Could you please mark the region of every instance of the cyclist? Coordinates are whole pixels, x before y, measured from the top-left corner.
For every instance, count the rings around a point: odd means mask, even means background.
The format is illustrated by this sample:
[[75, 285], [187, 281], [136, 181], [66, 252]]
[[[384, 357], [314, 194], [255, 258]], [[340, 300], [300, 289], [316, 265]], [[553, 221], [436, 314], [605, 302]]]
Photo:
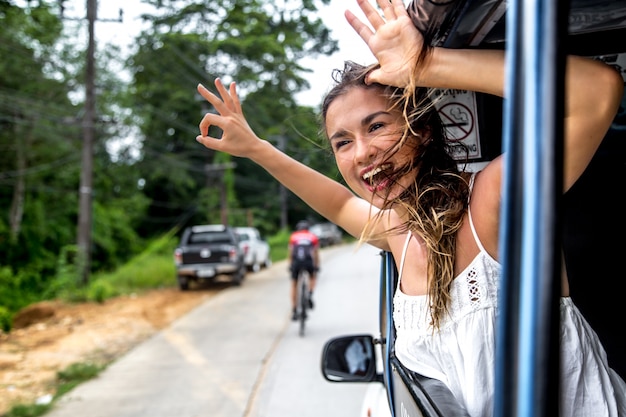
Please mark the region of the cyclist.
[[308, 230], [310, 226], [308, 221], [304, 220], [297, 223], [295, 230], [290, 236], [288, 250], [288, 258], [290, 262], [291, 280], [292, 321], [298, 320], [297, 311], [297, 289], [298, 277], [301, 270], [307, 270], [309, 274], [309, 292], [308, 296], [309, 308], [314, 306], [312, 297], [316, 282], [316, 274], [319, 269], [319, 240], [317, 236]]

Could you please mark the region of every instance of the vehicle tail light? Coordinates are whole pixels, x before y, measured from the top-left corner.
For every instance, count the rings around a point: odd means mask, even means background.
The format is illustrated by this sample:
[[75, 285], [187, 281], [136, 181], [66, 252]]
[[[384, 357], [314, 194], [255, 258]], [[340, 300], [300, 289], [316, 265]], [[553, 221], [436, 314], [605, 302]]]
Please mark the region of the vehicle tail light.
[[237, 260], [237, 252], [236, 248], [231, 248], [229, 252], [229, 258], [231, 262], [236, 262]]
[[181, 265], [182, 263], [182, 251], [180, 248], [176, 248], [174, 252], [174, 259], [175, 265]]
[[242, 247], [244, 254], [247, 254], [248, 253], [250, 249], [250, 245], [248, 244], [243, 244]]

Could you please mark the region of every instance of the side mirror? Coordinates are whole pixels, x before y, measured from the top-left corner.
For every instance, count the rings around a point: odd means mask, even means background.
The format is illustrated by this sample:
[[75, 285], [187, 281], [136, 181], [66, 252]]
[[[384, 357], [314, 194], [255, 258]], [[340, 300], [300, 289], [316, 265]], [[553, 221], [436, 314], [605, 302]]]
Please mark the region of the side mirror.
[[326, 380], [333, 382], [365, 382], [380, 381], [381, 379], [376, 370], [376, 359], [373, 336], [368, 335], [354, 335], [334, 338], [326, 342], [323, 350], [321, 363], [322, 373]]

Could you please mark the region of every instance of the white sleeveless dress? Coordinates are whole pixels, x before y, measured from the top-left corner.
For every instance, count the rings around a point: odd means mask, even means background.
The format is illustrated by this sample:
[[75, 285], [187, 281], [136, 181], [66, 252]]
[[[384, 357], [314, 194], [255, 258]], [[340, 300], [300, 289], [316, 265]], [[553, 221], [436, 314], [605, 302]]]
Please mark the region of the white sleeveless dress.
[[[436, 332], [429, 326], [430, 318], [426, 295], [420, 296], [410, 296], [401, 292], [400, 283], [407, 247], [412, 236], [409, 232], [402, 256], [399, 273], [400, 277], [393, 301], [393, 315], [396, 333], [395, 354], [404, 366], [422, 375], [440, 380], [447, 385], [454, 395], [473, 417], [487, 417], [493, 415], [495, 340], [498, 288], [501, 272], [501, 265], [485, 251], [475, 231], [470, 212], [469, 219], [472, 232], [480, 251], [467, 268], [454, 279], [451, 286], [451, 301], [448, 314], [441, 322], [440, 329]], [[626, 384], [615, 371], [609, 368], [605, 352], [596, 334], [569, 297], [562, 297], [560, 301], [561, 385], [562, 394], [560, 409], [562, 417], [577, 416], [585, 417], [626, 416]]]

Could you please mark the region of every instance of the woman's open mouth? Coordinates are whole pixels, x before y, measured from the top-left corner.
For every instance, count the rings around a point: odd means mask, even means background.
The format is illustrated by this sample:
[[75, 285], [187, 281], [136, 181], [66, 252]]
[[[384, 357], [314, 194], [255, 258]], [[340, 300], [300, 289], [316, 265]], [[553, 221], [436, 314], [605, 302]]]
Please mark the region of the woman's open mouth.
[[366, 188], [371, 192], [379, 191], [387, 187], [390, 182], [390, 178], [391, 170], [393, 166], [389, 162], [375, 167], [362, 174], [361, 177], [363, 181], [366, 185]]

